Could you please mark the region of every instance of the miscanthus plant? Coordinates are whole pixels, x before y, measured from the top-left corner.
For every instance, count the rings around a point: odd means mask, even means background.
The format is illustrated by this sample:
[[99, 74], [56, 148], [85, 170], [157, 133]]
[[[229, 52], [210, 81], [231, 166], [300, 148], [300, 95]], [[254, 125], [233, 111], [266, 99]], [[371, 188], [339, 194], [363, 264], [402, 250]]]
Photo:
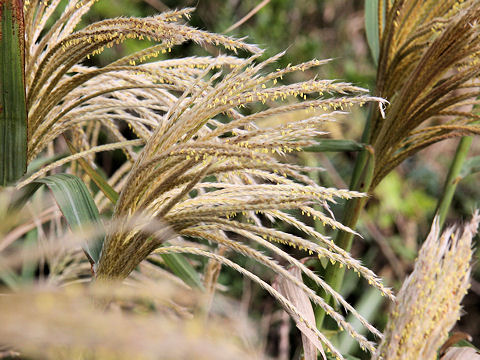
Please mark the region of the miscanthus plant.
[[[478, 5], [473, 2], [449, 3], [439, 9], [431, 19], [418, 18], [405, 36], [398, 29], [398, 17], [418, 10], [416, 2], [400, 1], [378, 4], [379, 14], [386, 13], [386, 26], [379, 26], [380, 52], [377, 97], [368, 95], [366, 90], [344, 82], [314, 79], [284, 85], [283, 77], [320, 66], [327, 61], [314, 60], [270, 71], [281, 54], [260, 62], [262, 50], [241, 40], [196, 29], [186, 24], [192, 9], [170, 11], [152, 17], [107, 19], [81, 27], [79, 22], [95, 1], [68, 1], [63, 9], [59, 0], [49, 2], [1, 0], [0, 68], [1, 72], [0, 137], [2, 144], [0, 176], [3, 185], [14, 185], [18, 190], [5, 213], [12, 217], [42, 184], [50, 189], [73, 234], [91, 231], [87, 241], [81, 241], [85, 257], [80, 257], [74, 242], [58, 251], [58, 243], [47, 238], [67, 238], [55, 210], [43, 211], [32, 223], [50, 223], [50, 234], [37, 227], [44, 244], [37, 255], [49, 264], [49, 283], [69, 289], [77, 281], [91, 280], [97, 286], [72, 293], [52, 288], [3, 297], [0, 334], [5, 344], [32, 357], [131, 358], [132, 352], [146, 358], [193, 356], [189, 351], [199, 344], [190, 338], [188, 329], [206, 325], [188, 319], [210, 311], [221, 267], [229, 267], [260, 285], [292, 316], [303, 335], [305, 355], [313, 359], [318, 355], [344, 358], [311, 316], [311, 302], [329, 316], [365, 350], [382, 357], [393, 335], [384, 336], [354, 309], [337, 291], [343, 269], [355, 271], [391, 301], [395, 297], [375, 274], [350, 255], [345, 241], [336, 242], [303, 222], [300, 213], [338, 231], [351, 242], [358, 213], [371, 183], [375, 185], [394, 165], [423, 146], [446, 137], [476, 131], [471, 112], [448, 113], [462, 101], [473, 105], [472, 93], [454, 101], [445, 99], [453, 91], [463, 87], [478, 74], [467, 60], [476, 55]], [[324, 188], [305, 175], [314, 169], [291, 163], [291, 155], [320, 142], [325, 124], [352, 108], [371, 102], [371, 116], [359, 159], [351, 189]], [[183, 307], [181, 296], [142, 295], [150, 285], [169, 275], [163, 269], [168, 268], [190, 286], [204, 292], [203, 307], [193, 301]], [[144, 333], [144, 347], [136, 352], [130, 331], [99, 344], [84, 330], [97, 319], [104, 326], [99, 333], [128, 326], [115, 310], [155, 314], [146, 323], [132, 315], [133, 330]], [[88, 66], [86, 60], [129, 39], [148, 40], [154, 44], [101, 67]], [[227, 341], [214, 352], [222, 326], [215, 323], [202, 334], [208, 340], [201, 349], [215, 358], [231, 352], [231, 358], [255, 355]], [[159, 60], [176, 46], [190, 42], [224, 49], [225, 55]], [[179, 339], [193, 346], [168, 355], [149, 335], [160, 328], [180, 332]], [[95, 153], [122, 149], [126, 161], [107, 179], [98, 168]], [[292, 247], [333, 264], [324, 279], [288, 252]], [[464, 252], [470, 251], [475, 219], [468, 228], [471, 236], [452, 241], [447, 233], [439, 245], [434, 234], [425, 246], [454, 249], [461, 241]], [[15, 285], [13, 270], [21, 257], [15, 250], [1, 254], [3, 281]], [[0, 251], [22, 241], [31, 224], [12, 229], [5, 225]], [[431, 70], [421, 88], [407, 76], [397, 75], [406, 83], [390, 81], [396, 65], [409, 75], [417, 67]], [[462, 120], [420, 131], [423, 135], [417, 140], [416, 126], [435, 116], [457, 116]], [[272, 278], [241, 264], [238, 254], [262, 265], [281, 278], [282, 286], [272, 286]], [[336, 220], [328, 205], [339, 199], [351, 199], [344, 223]], [[384, 339], [380, 348], [345, 320], [344, 313], [351, 313], [378, 340]], [[429, 62], [434, 50], [452, 57], [443, 68]], [[40, 336], [57, 315], [55, 342]], [[289, 113], [293, 120], [265, 127], [263, 121]], [[78, 336], [60, 336], [70, 320], [79, 331]], [[452, 40], [461, 29], [470, 47], [457, 56], [465, 47]], [[33, 298], [31, 309], [8, 312], [27, 298]], [[190, 254], [209, 259], [203, 269], [189, 258]], [[409, 84], [421, 92], [409, 104]], [[468, 261], [457, 288], [465, 289]], [[282, 223], [296, 229], [295, 235], [273, 224]], [[171, 319], [185, 321], [185, 328], [176, 327]], [[133, 136], [127, 139], [122, 130], [128, 126]], [[101, 134], [107, 134], [108, 143], [99, 145]], [[397, 94], [393, 85], [405, 92], [405, 100]], [[458, 305], [462, 296], [446, 300]], [[119, 280], [130, 286], [123, 292]], [[328, 303], [332, 298], [343, 310]], [[320, 294], [305, 284], [315, 284]], [[424, 27], [427, 20], [432, 22], [426, 33]], [[118, 349], [120, 343], [126, 344], [125, 352]], [[59, 149], [68, 149], [69, 154], [59, 154]], [[70, 313], [77, 308], [79, 317]]]
[[[392, 299], [392, 294], [373, 273], [323, 235], [303, 223], [288, 211], [297, 209], [335, 228], [351, 231], [333, 218], [327, 204], [337, 198], [351, 198], [365, 195], [353, 191], [323, 188], [303, 174], [309, 169], [285, 162], [285, 155], [313, 144], [316, 137], [322, 135], [323, 124], [334, 119], [336, 113], [352, 106], [383, 100], [365, 94], [365, 90], [345, 83], [316, 79], [282, 86], [277, 81], [289, 73], [306, 70], [324, 63], [316, 60], [269, 72], [265, 68], [279, 57], [260, 62], [256, 61], [262, 50], [243, 41], [194, 29], [183, 23], [182, 19], [189, 16], [191, 9], [168, 12], [151, 18], [124, 18], [102, 21], [74, 30], [93, 2], [70, 1], [60, 16], [48, 30], [43, 28], [61, 2], [31, 2], [22, 7], [16, 2], [3, 1], [2, 16], [12, 20], [15, 31], [9, 38], [2, 36], [2, 42], [12, 41], [21, 56], [24, 50], [24, 80], [27, 133], [26, 164], [30, 163], [41, 154], [54, 154], [57, 140], [62, 135], [73, 154], [51, 163], [17, 183], [17, 187], [33, 191], [41, 182], [50, 187], [71, 226], [82, 225], [77, 216], [96, 217], [95, 206], [79, 180], [67, 175], [45, 176], [52, 170], [78, 159], [86, 172], [92, 176], [102, 190], [97, 199], [101, 205], [104, 195], [109, 196], [113, 225], [108, 228], [105, 238], [85, 245], [85, 251], [91, 263], [93, 278], [99, 282], [126, 278], [144, 260], [153, 254], [190, 253], [204, 256], [219, 264], [231, 267], [260, 284], [299, 322], [305, 322], [307, 331], [337, 357], [343, 357], [330, 342], [287, 298], [258, 276], [213, 249], [220, 247], [255, 260], [296, 284], [310, 299], [323, 308], [367, 350], [374, 352], [374, 345], [352, 328], [338, 311], [326, 304], [324, 300], [286, 269], [287, 264], [297, 267], [316, 284], [327, 291], [376, 335], [381, 335], [318, 276], [277, 245], [287, 244], [352, 269], [368, 279], [369, 283]], [[186, 41], [222, 46], [233, 54], [239, 51], [247, 52], [244, 58], [232, 55], [186, 58], [175, 60], [147, 61]], [[82, 61], [128, 39], [149, 39], [157, 44], [98, 68], [82, 65]], [[128, 159], [107, 182], [96, 172], [92, 153], [122, 148]], [[299, 112], [298, 120], [268, 128], [259, 128], [256, 124], [259, 120], [289, 112]], [[274, 228], [268, 224], [276, 219], [295, 226], [304, 236], [293, 235]], [[119, 129], [122, 124], [130, 127], [137, 139], [126, 140]], [[2, 113], [5, 126], [14, 126], [19, 120], [6, 111]], [[105, 145], [97, 145], [100, 131], [107, 131], [113, 141]], [[259, 104], [259, 110], [241, 113], [250, 104]], [[193, 239], [209, 240], [211, 248], [195, 243]], [[3, 179], [11, 181], [16, 176], [5, 169]], [[16, 159], [19, 173], [26, 166]], [[5, 141], [7, 148], [3, 154], [7, 158], [10, 142]], [[160, 221], [161, 225], [152, 229], [154, 221]], [[283, 260], [280, 265], [271, 255]], [[314, 208], [318, 203], [325, 211]], [[304, 101], [292, 102], [298, 96]], [[78, 210], [82, 201], [88, 204]], [[172, 244], [158, 248], [170, 240]], [[23, 25], [21, 11], [25, 11]], [[7, 87], [9, 78], [3, 77]], [[11, 101], [22, 101], [20, 96]]]

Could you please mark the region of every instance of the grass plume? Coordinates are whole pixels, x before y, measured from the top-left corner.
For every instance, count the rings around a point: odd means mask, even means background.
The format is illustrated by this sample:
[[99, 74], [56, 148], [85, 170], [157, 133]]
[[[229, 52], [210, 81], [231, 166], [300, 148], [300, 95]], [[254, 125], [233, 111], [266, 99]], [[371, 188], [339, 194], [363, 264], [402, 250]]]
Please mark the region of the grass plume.
[[[385, 25], [380, 27], [380, 54], [377, 74], [376, 93], [390, 102], [383, 119], [379, 113], [371, 118], [369, 141], [374, 147], [376, 156], [376, 165], [373, 183], [373, 188], [394, 168], [408, 157], [434, 143], [444, 139], [472, 134], [479, 134], [478, 115], [475, 111], [467, 111], [464, 107], [477, 106], [479, 69], [480, 33], [480, 6], [477, 1], [421, 1], [399, 0], [392, 3], [388, 1], [382, 2], [386, 8]], [[379, 13], [384, 9], [380, 6]]]
[[450, 227], [441, 234], [437, 218], [434, 223], [430, 232], [419, 253], [413, 273], [405, 281], [397, 296], [396, 302], [393, 308], [385, 331], [383, 340], [374, 359], [410, 359], [419, 358], [427, 360], [437, 358], [437, 352], [448, 337], [448, 332], [459, 318], [461, 308], [460, 304], [469, 287], [472, 252], [472, 240], [476, 233], [480, 219], [477, 211], [470, 222], [460, 227]]

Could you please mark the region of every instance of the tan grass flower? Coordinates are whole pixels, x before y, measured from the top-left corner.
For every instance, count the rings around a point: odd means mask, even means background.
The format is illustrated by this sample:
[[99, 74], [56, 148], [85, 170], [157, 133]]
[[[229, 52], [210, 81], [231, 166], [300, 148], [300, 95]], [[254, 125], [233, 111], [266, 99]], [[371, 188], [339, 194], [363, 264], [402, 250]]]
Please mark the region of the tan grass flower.
[[460, 303], [469, 286], [469, 281], [472, 253], [472, 238], [475, 236], [480, 219], [477, 211], [471, 221], [463, 226], [447, 228], [440, 236], [440, 229], [436, 220], [429, 234], [419, 253], [413, 272], [404, 283], [398, 295], [385, 331], [383, 340], [374, 358], [391, 360], [400, 359], [417, 359], [428, 360], [437, 358], [437, 352], [448, 337], [448, 332], [459, 318], [461, 308]]
[[[380, 33], [380, 52], [376, 86], [378, 95], [383, 97], [390, 102], [384, 119], [378, 114], [372, 118], [369, 141], [375, 148], [376, 162], [375, 177], [373, 183], [373, 188], [394, 168], [409, 156], [434, 143], [448, 138], [480, 133], [478, 113], [470, 111], [472, 106], [478, 105], [480, 66], [479, 68], [480, 36], [480, 4], [474, 0], [454, 0], [436, 1], [397, 0], [393, 2], [387, 1], [379, 1], [379, 9], [386, 7], [385, 20], [383, 20], [383, 10], [379, 10]], [[465, 111], [465, 106], [470, 106], [470, 110]]]

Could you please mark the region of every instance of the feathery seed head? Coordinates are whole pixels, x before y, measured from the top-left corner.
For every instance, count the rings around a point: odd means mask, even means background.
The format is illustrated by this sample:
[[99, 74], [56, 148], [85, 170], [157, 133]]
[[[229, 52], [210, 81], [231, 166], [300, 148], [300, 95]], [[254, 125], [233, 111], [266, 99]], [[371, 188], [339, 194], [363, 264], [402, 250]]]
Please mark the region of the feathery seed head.
[[[369, 141], [374, 146], [376, 157], [376, 166], [373, 184], [373, 188], [394, 168], [408, 157], [436, 142], [449, 138], [472, 134], [479, 134], [478, 115], [474, 109], [478, 103], [476, 99], [480, 93], [478, 87], [480, 71], [477, 65], [480, 42], [480, 4], [475, 0], [457, 1], [452, 0], [440, 1], [407, 1], [394, 1], [385, 14], [385, 24], [380, 24], [380, 51], [377, 80], [377, 94], [390, 101], [384, 116], [376, 114], [372, 119]], [[379, 18], [382, 23], [383, 13], [379, 14]]]
[[448, 337], [448, 332], [460, 317], [461, 301], [469, 286], [470, 264], [472, 253], [472, 238], [475, 236], [480, 219], [477, 211], [470, 222], [461, 227], [453, 227], [445, 230], [441, 235], [437, 220], [435, 221], [429, 234], [419, 253], [413, 272], [403, 285], [398, 295], [385, 331], [383, 340], [376, 354], [374, 359], [436, 359], [438, 350]]

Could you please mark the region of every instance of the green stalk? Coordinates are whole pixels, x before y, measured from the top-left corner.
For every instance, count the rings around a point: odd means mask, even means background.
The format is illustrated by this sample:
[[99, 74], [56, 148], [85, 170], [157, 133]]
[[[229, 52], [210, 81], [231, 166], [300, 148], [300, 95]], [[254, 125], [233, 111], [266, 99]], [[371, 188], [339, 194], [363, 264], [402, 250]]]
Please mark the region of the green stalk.
[[[350, 184], [350, 190], [358, 191], [368, 193], [370, 189], [374, 174], [375, 166], [375, 155], [372, 145], [366, 145], [364, 149], [360, 152], [356, 161]], [[379, 4], [378, 0], [365, 0], [365, 26], [368, 43], [375, 63], [378, 67], [378, 62], [380, 55], [380, 23], [384, 9], [383, 5]], [[357, 198], [347, 201], [344, 215], [342, 223], [353, 230], [355, 230], [361, 212], [364, 207], [367, 200], [366, 198]], [[336, 291], [340, 290], [344, 277], [345, 269], [329, 262], [325, 271], [325, 281]], [[336, 236], [335, 243], [346, 251], [350, 251], [353, 240], [353, 234], [345, 232], [338, 231]], [[370, 107], [362, 137], [362, 144], [369, 144], [371, 139], [372, 126], [372, 122], [375, 115], [372, 107]], [[318, 329], [322, 329], [325, 316], [325, 311], [318, 306], [316, 309], [316, 323]], [[331, 296], [321, 289], [320, 294], [327, 303], [331, 302]]]
[[440, 228], [444, 227], [443, 226], [455, 192], [458, 183], [461, 179], [460, 174], [472, 142], [473, 138], [472, 136], [466, 136], [461, 138], [459, 143], [453, 160], [450, 166], [449, 171], [444, 186], [442, 197], [441, 197], [437, 206], [436, 213], [439, 219]]
[[[443, 195], [439, 202], [436, 213], [438, 214], [441, 228], [443, 225], [459, 180], [459, 176], [473, 139], [470, 135], [462, 138], [459, 143], [446, 180]], [[363, 192], [369, 192], [373, 177], [375, 162], [373, 151], [371, 147], [367, 146], [359, 155], [356, 162], [350, 186], [351, 190]], [[352, 229], [355, 229], [361, 212], [365, 204], [367, 199], [363, 198], [356, 198], [347, 202], [342, 223]], [[336, 264], [328, 263], [325, 274], [325, 281], [336, 291], [340, 290], [344, 277], [345, 269], [340, 267]], [[336, 236], [335, 243], [346, 251], [350, 251], [353, 240], [353, 234], [339, 231]], [[325, 316], [325, 312], [320, 308], [316, 308], [316, 318], [317, 328], [321, 329]], [[330, 295], [321, 290], [320, 295], [329, 303], [331, 299]], [[368, 135], [369, 129], [368, 130], [369, 121], [367, 124], [364, 135]]]
[[[351, 190], [368, 193], [372, 182], [375, 168], [375, 156], [373, 147], [371, 145], [364, 145], [364, 149], [359, 154], [356, 160], [349, 188]], [[352, 229], [355, 230], [360, 214], [366, 202], [367, 198], [355, 198], [348, 201], [345, 206], [345, 210], [342, 223]], [[345, 269], [329, 262], [325, 271], [325, 280], [335, 291], [339, 291], [345, 274]], [[346, 251], [350, 251], [353, 240], [353, 234], [341, 231], [337, 231], [335, 244], [339, 246]], [[367, 144], [370, 138], [372, 118], [374, 112], [371, 106], [370, 108], [362, 135], [362, 143]], [[318, 329], [322, 329], [325, 316], [325, 311], [319, 307], [315, 307], [316, 324]], [[328, 304], [331, 300], [331, 296], [322, 289], [319, 289], [319, 295], [324, 298]]]
[[24, 39], [23, 6], [22, 0], [0, 0], [0, 128], [0, 187], [17, 181], [26, 172], [27, 154], [27, 120], [26, 99], [24, 81]]
[[[357, 159], [351, 181], [350, 188], [352, 190], [363, 192], [368, 192], [372, 183], [375, 165], [375, 159], [372, 146], [367, 146], [359, 155]], [[352, 229], [355, 229], [361, 212], [366, 202], [367, 198], [356, 198], [350, 200], [346, 203], [344, 216], [342, 223]], [[340, 288], [344, 277], [345, 271], [345, 267], [340, 267], [336, 264], [328, 263], [325, 274], [325, 281], [337, 292]], [[350, 233], [339, 230], [334, 243], [346, 251], [350, 251], [352, 244], [354, 235]], [[316, 322], [317, 328], [321, 329], [325, 316], [325, 311], [318, 307], [316, 310]], [[331, 296], [322, 289], [319, 294], [324, 298], [327, 303], [331, 301]], [[368, 133], [368, 124], [366, 130]]]

